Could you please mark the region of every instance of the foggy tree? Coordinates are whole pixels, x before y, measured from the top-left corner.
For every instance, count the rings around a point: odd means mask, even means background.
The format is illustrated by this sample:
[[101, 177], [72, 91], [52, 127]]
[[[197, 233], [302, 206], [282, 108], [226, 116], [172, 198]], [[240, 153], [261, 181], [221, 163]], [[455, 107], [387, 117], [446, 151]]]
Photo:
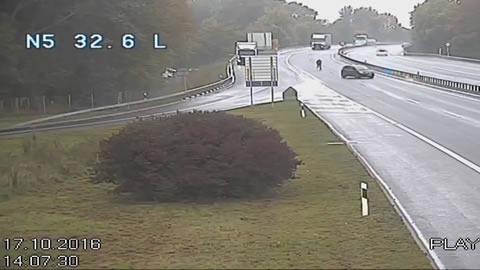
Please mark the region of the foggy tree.
[[[185, 51], [193, 30], [193, 16], [189, 7], [185, 1], [172, 0], [150, 1], [135, 0], [75, 1], [48, 0], [38, 1], [27, 1], [5, 0], [0, 5], [1, 34], [12, 42], [2, 42], [0, 58], [4, 64], [0, 70], [0, 78], [6, 77], [0, 81], [0, 98], [11, 96], [48, 96], [74, 94], [80, 100], [85, 99], [84, 105], [91, 92], [97, 95], [99, 104], [111, 104], [118, 92], [122, 90], [141, 91], [150, 87], [157, 87], [161, 84], [160, 71], [171, 64], [177, 55]], [[75, 49], [73, 36], [77, 33], [91, 34], [99, 33], [105, 36], [105, 44], [112, 44], [115, 49], [109, 50]], [[56, 33], [57, 48], [50, 50], [25, 50], [25, 33]], [[120, 47], [121, 36], [126, 33], [136, 34], [138, 47], [133, 50], [126, 50]], [[160, 33], [169, 46], [168, 50], [159, 51], [153, 50], [153, 33]]]
[[411, 20], [412, 28], [412, 38], [415, 45], [415, 50], [423, 52], [437, 53], [439, 48], [441, 47], [452, 38], [452, 34], [449, 28], [451, 8], [453, 7], [452, 3], [442, 0], [430, 0], [416, 6], [412, 14]]

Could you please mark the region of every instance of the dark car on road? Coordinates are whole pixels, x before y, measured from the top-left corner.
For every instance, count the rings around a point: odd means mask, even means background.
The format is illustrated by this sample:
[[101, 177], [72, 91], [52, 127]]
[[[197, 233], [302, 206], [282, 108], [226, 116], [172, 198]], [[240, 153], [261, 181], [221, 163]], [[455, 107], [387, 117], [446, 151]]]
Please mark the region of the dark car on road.
[[364, 66], [358, 65], [347, 65], [349, 66], [344, 66], [341, 71], [341, 77], [344, 78], [351, 77], [360, 79], [362, 78], [366, 78], [373, 79], [375, 75], [373, 71]]

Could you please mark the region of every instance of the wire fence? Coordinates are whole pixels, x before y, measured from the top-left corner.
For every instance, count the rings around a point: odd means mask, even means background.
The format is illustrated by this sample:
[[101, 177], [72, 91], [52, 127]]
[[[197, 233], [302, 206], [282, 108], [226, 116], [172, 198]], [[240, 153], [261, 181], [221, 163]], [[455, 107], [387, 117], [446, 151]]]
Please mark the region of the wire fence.
[[76, 95], [72, 94], [60, 96], [48, 96], [18, 97], [6, 98], [0, 99], [0, 114], [34, 112], [40, 112], [45, 114], [60, 113], [68, 112], [85, 109], [96, 108], [96, 107], [123, 103], [140, 100], [144, 98], [143, 93], [147, 91], [150, 97], [150, 93], [147, 90], [143, 92], [133, 91], [118, 91], [115, 95], [111, 94], [108, 95], [103, 93], [98, 94], [92, 93], [85, 95]]

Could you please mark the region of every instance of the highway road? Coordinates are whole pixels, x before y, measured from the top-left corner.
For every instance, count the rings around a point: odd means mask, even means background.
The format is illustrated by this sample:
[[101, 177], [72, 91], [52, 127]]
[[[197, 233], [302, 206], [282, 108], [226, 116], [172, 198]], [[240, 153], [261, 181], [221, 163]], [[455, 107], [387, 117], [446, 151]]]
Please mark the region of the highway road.
[[[378, 76], [373, 80], [339, 80], [340, 69], [344, 63], [331, 53], [306, 50], [292, 55], [289, 60], [291, 68], [302, 71], [308, 82], [302, 88], [302, 97], [306, 103], [334, 125], [371, 164], [378, 174], [389, 186], [423, 236], [424, 241], [434, 237], [448, 238], [452, 243], [461, 237], [469, 237], [474, 240], [480, 237], [480, 201], [474, 198], [480, 197], [480, 141], [480, 99], [468, 97], [385, 77]], [[480, 268], [480, 251], [442, 251], [438, 250], [433, 256], [438, 256], [438, 263], [450, 269]], [[320, 73], [314, 69], [314, 61], [320, 57], [326, 67]], [[336, 103], [336, 107], [326, 105]]]
[[[473, 63], [433, 57], [403, 56], [401, 54], [403, 50], [400, 45], [392, 45], [388, 46], [366, 47], [353, 50], [348, 55], [355, 59], [364, 61], [365, 59], [368, 63], [414, 73], [420, 72], [420, 74], [454, 81], [459, 81], [467, 83], [480, 85], [480, 63]], [[384, 48], [388, 50], [390, 54], [389, 56], [376, 56], [376, 48]]]
[[[281, 92], [292, 85], [299, 91], [301, 100], [320, 116], [330, 122], [369, 163], [382, 182], [389, 186], [393, 195], [399, 202], [423, 241], [427, 241], [433, 237], [448, 238], [451, 246], [461, 237], [474, 240], [480, 237], [480, 154], [480, 99], [443, 91], [378, 75], [374, 80], [340, 79], [340, 69], [345, 63], [335, 54], [336, 48], [329, 51], [312, 51], [305, 48], [285, 51], [279, 56], [280, 86], [276, 88], [275, 99], [281, 99]], [[223, 110], [247, 106], [250, 102], [249, 89], [243, 86], [244, 80], [241, 68], [237, 67], [237, 81], [234, 86], [221, 92], [187, 101], [157, 108], [141, 114], [146, 115], [195, 109], [202, 110]], [[480, 248], [473, 250], [444, 251], [437, 249], [431, 255], [441, 267], [452, 269], [480, 269]], [[130, 119], [107, 118], [101, 123], [88, 123], [87, 126], [120, 124], [133, 120], [138, 114], [122, 115]], [[270, 101], [270, 88], [255, 88], [255, 104]], [[372, 59], [376, 58], [374, 50], [361, 48], [359, 54]], [[324, 69], [317, 72], [314, 62], [319, 58], [323, 59]], [[391, 57], [382, 59], [387, 63]], [[441, 72], [430, 68], [431, 72]]]

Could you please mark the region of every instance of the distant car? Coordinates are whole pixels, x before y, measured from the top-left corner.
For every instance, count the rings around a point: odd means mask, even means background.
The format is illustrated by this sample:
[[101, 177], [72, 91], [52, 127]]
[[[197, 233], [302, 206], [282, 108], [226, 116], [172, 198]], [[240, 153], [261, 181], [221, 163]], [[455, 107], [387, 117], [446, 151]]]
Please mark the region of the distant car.
[[344, 66], [341, 71], [341, 77], [345, 79], [345, 78], [350, 77], [361, 79], [362, 78], [366, 78], [373, 79], [375, 75], [373, 71], [364, 66], [358, 65], [347, 65], [349, 66]]
[[412, 44], [408, 43], [403, 43], [402, 46], [402, 48], [406, 49], [407, 48], [412, 46]]
[[378, 49], [376, 53], [377, 56], [388, 56], [388, 50], [381, 48], [382, 49]]
[[173, 68], [167, 68], [165, 72], [161, 75], [165, 78], [170, 78], [175, 77], [176, 73], [177, 73], [177, 69]]

